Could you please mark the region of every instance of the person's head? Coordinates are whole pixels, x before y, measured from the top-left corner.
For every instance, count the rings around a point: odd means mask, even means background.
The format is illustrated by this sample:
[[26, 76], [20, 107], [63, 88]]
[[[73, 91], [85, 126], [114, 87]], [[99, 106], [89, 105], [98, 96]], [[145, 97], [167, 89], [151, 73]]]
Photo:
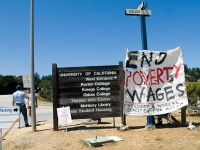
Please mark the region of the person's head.
[[16, 88], [16, 90], [21, 90], [21, 86], [19, 85], [17, 85]]
[[28, 92], [29, 93], [31, 93], [31, 89], [29, 87]]

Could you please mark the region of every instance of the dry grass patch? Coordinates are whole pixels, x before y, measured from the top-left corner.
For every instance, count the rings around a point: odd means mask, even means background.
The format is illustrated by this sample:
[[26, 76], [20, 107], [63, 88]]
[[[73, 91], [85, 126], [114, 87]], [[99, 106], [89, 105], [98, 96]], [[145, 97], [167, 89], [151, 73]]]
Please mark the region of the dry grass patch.
[[[43, 123], [39, 126], [37, 126], [37, 132], [31, 132], [31, 128], [14, 129], [7, 135], [5, 140], [3, 140], [3, 149], [8, 150], [35, 150], [39, 149], [48, 150], [64, 150], [68, 149], [73, 150], [94, 150], [94, 148], [87, 145], [84, 141], [84, 139], [93, 137], [98, 136], [117, 136], [123, 139], [123, 141], [115, 142], [103, 145], [103, 146], [95, 148], [95, 150], [120, 150], [124, 149], [131, 150], [160, 150], [164, 149], [177, 150], [200, 150], [200, 141], [197, 139], [200, 139], [200, 116], [187, 116], [187, 125], [168, 124], [164, 118], [163, 121], [164, 125], [162, 125], [158, 128], [148, 131], [144, 128], [146, 124], [147, 117], [127, 116], [127, 126], [129, 126], [129, 130], [123, 132], [111, 127], [113, 124], [113, 118], [102, 118], [102, 122], [105, 122], [105, 124], [96, 124], [88, 126], [79, 129], [77, 124], [79, 124], [84, 120], [73, 120], [73, 125], [69, 125], [69, 132], [63, 131], [65, 130], [53, 131], [53, 122]], [[189, 122], [191, 122], [198, 128], [192, 131], [187, 129]], [[116, 128], [121, 122], [121, 118], [116, 116], [115, 120]], [[180, 112], [172, 114], [177, 120], [181, 120]]]

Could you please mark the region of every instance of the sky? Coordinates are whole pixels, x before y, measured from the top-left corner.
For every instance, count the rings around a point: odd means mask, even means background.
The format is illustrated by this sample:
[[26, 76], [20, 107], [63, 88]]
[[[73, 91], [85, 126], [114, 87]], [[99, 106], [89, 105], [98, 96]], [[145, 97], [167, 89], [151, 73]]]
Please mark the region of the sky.
[[[118, 65], [120, 60], [124, 62], [125, 58], [125, 48], [128, 47], [129, 51], [142, 50], [141, 27], [139, 16], [129, 16], [125, 15], [125, 9], [135, 9], [139, 6], [140, 0], [34, 0], [34, 72], [42, 76], [52, 75], [52, 64], [57, 64], [57, 67], [74, 67], [93, 66]], [[200, 2], [196, 0], [146, 0], [147, 6], [146, 10], [151, 10], [151, 16], [145, 17], [146, 21], [147, 39], [148, 49], [155, 51], [166, 51], [181, 46], [183, 54], [184, 63], [190, 68], [196, 67], [200, 67]], [[0, 74], [5, 75], [10, 75], [19, 76], [23, 74], [30, 74], [31, 70], [30, 35], [30, 0], [0, 0]]]

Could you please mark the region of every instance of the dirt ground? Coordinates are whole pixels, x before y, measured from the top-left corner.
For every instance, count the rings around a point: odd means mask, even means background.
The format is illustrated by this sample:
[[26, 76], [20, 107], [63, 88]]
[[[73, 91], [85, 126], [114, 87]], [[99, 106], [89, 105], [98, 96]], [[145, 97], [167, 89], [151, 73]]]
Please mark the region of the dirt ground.
[[[36, 132], [32, 132], [32, 127], [23, 127], [19, 129], [15, 129], [15, 128], [10, 131], [2, 142], [3, 150], [69, 150], [89, 150], [93, 149], [110, 150], [119, 150], [123, 149], [130, 150], [183, 150], [200, 150], [200, 116], [196, 115], [191, 115], [187, 117], [187, 123], [192, 122], [197, 127], [196, 130], [188, 130], [187, 128], [188, 124], [184, 125], [178, 124], [172, 123], [174, 122], [169, 123], [163, 118], [163, 125], [159, 125], [161, 126], [152, 130], [145, 128], [147, 121], [147, 117], [144, 116], [140, 117], [131, 116], [127, 116], [126, 121], [129, 130], [125, 131], [121, 131], [117, 130], [121, 121], [121, 117], [116, 117], [114, 122], [113, 118], [102, 118], [101, 124], [95, 124], [89, 125], [81, 124], [86, 121], [86, 119], [75, 120], [70, 124], [68, 124], [68, 131], [65, 130], [65, 126], [60, 127], [59, 131], [53, 131], [53, 121], [45, 122], [37, 122]], [[97, 136], [104, 136], [116, 136], [123, 139], [123, 141], [109, 143], [99, 147], [92, 147], [85, 143], [83, 139], [90, 138], [94, 138]], [[171, 114], [180, 122], [180, 111], [177, 111]]]

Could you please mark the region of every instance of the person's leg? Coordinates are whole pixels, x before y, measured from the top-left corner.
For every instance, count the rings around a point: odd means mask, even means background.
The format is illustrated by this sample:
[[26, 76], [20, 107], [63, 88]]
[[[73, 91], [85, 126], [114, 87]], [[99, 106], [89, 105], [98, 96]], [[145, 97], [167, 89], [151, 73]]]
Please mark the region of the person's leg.
[[158, 117], [158, 121], [159, 125], [160, 125], [164, 124], [162, 122], [162, 118]]
[[101, 123], [101, 118], [98, 118], [98, 123]]
[[31, 118], [31, 107], [29, 105], [28, 109], [28, 113]]
[[28, 122], [27, 112], [26, 105], [21, 105], [20, 109], [24, 118], [25, 126], [28, 126], [29, 125]]

